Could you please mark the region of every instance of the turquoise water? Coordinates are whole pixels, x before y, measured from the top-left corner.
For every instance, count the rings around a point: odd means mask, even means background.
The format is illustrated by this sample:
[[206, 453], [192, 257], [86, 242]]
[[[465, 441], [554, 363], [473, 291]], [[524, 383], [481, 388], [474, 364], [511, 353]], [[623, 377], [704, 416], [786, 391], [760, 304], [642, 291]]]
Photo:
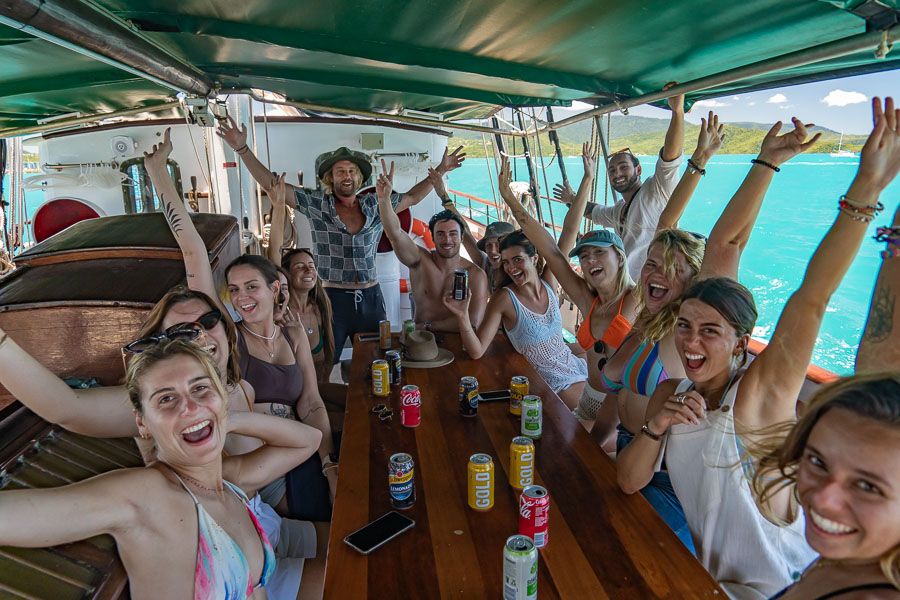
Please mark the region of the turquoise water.
[[[857, 158], [834, 158], [827, 155], [801, 155], [782, 167], [769, 190], [749, 244], [743, 255], [740, 273], [741, 281], [753, 291], [760, 315], [755, 336], [768, 341], [787, 298], [799, 285], [809, 258], [835, 216], [838, 196], [845, 192], [856, 171]], [[867, 313], [869, 300], [880, 263], [880, 247], [869, 236], [830, 303], [814, 353], [813, 362], [840, 375], [852, 372], [855, 353]], [[707, 172], [681, 222], [682, 227], [707, 234], [749, 168], [750, 155], [727, 155], [714, 158], [707, 167]], [[485, 160], [472, 158], [450, 176], [451, 187], [462, 192], [494, 200]], [[887, 211], [869, 227], [873, 235], [876, 225], [888, 223], [900, 197], [900, 181], [895, 181], [882, 196]], [[567, 173], [576, 188], [582, 173], [580, 157], [565, 158]], [[32, 214], [44, 197], [40, 190], [26, 195], [27, 213]], [[549, 188], [562, 180], [556, 164], [546, 169]], [[517, 160], [517, 181], [528, 180], [523, 160]], [[554, 211], [556, 224], [562, 223], [564, 209], [560, 206]], [[641, 157], [649, 172], [653, 167], [654, 157]], [[598, 191], [598, 201], [603, 202], [603, 187]], [[466, 202], [460, 198], [459, 205], [464, 208]], [[546, 200], [544, 214], [549, 214]]]
[[[742, 257], [740, 279], [754, 293], [759, 313], [755, 337], [768, 341], [788, 297], [800, 285], [808, 260], [835, 217], [838, 197], [845, 192], [856, 171], [858, 158], [835, 158], [825, 154], [800, 156], [783, 166], [770, 187], [750, 241]], [[840, 374], [852, 373], [856, 349], [864, 325], [871, 293], [880, 264], [879, 252], [883, 248], [871, 238], [876, 226], [888, 223], [900, 199], [900, 181], [894, 181], [881, 197], [887, 209], [870, 227], [870, 233], [841, 285], [832, 298], [814, 351], [813, 363]], [[683, 228], [707, 234], [748, 170], [751, 155], [727, 155], [713, 158], [681, 222]], [[468, 159], [461, 168], [450, 175], [450, 187], [463, 192], [493, 200], [485, 159]], [[580, 157], [565, 158], [566, 169], [573, 188], [577, 186], [583, 171]], [[546, 169], [549, 188], [562, 180], [556, 164]], [[518, 159], [516, 180], [528, 181], [524, 160]], [[565, 207], [558, 206], [554, 213], [556, 225], [562, 224]], [[655, 157], [640, 157], [646, 170], [652, 172]], [[597, 201], [603, 202], [602, 180]], [[539, 171], [540, 185], [544, 188], [544, 180]], [[465, 207], [465, 199], [459, 199], [459, 206]], [[545, 200], [545, 220], [548, 212]]]

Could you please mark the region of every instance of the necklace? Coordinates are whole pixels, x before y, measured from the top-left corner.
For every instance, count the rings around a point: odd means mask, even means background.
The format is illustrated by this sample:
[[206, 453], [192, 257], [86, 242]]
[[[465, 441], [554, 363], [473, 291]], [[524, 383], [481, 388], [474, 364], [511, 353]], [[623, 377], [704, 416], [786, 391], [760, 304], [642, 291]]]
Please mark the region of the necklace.
[[[244, 328], [247, 332], [256, 337], [263, 340], [265, 343], [264, 348], [270, 360], [274, 359], [276, 352], [275, 344], [274, 341], [280, 330], [280, 328], [276, 327], [271, 337], [258, 334], [249, 329], [248, 325], [242, 323]], [[272, 342], [271, 347], [271, 351], [268, 344]]]
[[224, 486], [221, 488], [212, 488], [208, 487], [196, 479], [186, 474], [181, 474], [181, 477], [188, 481], [190, 483], [199, 488], [209, 492], [216, 493], [224, 491]]

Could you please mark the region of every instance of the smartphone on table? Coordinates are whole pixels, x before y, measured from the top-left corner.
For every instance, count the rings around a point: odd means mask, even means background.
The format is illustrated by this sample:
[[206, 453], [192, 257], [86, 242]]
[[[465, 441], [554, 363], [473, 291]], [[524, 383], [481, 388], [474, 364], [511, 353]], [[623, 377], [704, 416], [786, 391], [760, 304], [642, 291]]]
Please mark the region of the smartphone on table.
[[391, 511], [345, 537], [344, 542], [362, 554], [367, 555], [382, 545], [415, 525], [415, 521], [396, 511]]
[[499, 390], [486, 391], [480, 393], [479, 403], [493, 402], [498, 401], [508, 401], [510, 398], [510, 389], [501, 389]]

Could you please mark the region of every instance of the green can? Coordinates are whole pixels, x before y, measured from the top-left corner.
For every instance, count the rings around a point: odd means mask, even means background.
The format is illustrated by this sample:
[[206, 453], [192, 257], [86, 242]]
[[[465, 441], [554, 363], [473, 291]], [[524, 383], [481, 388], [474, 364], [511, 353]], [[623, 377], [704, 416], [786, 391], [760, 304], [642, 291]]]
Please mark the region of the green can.
[[523, 397], [521, 405], [521, 434], [532, 439], [539, 439], [542, 435], [542, 402], [540, 396], [528, 394]]
[[508, 538], [504, 546], [503, 595], [504, 600], [537, 600], [537, 592], [538, 552], [533, 542], [529, 537], [522, 535], [515, 535]]
[[405, 343], [407, 336], [411, 333], [415, 332], [416, 328], [415, 321], [411, 319], [404, 320], [403, 326], [401, 332], [401, 342]]

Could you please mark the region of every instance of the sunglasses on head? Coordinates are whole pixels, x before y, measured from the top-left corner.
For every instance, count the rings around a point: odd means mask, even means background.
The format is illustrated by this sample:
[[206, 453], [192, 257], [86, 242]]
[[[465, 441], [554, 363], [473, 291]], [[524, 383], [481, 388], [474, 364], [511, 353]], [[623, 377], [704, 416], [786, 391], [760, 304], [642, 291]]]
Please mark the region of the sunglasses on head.
[[123, 348], [124, 353], [140, 353], [167, 340], [195, 341], [203, 331], [209, 331], [221, 321], [222, 315], [219, 310], [214, 309], [202, 315], [194, 322], [176, 324], [168, 328], [161, 334], [142, 338], [130, 343]]
[[629, 147], [628, 147], [621, 149], [610, 154], [610, 158], [622, 154], [632, 155], [633, 157], [633, 153]]

